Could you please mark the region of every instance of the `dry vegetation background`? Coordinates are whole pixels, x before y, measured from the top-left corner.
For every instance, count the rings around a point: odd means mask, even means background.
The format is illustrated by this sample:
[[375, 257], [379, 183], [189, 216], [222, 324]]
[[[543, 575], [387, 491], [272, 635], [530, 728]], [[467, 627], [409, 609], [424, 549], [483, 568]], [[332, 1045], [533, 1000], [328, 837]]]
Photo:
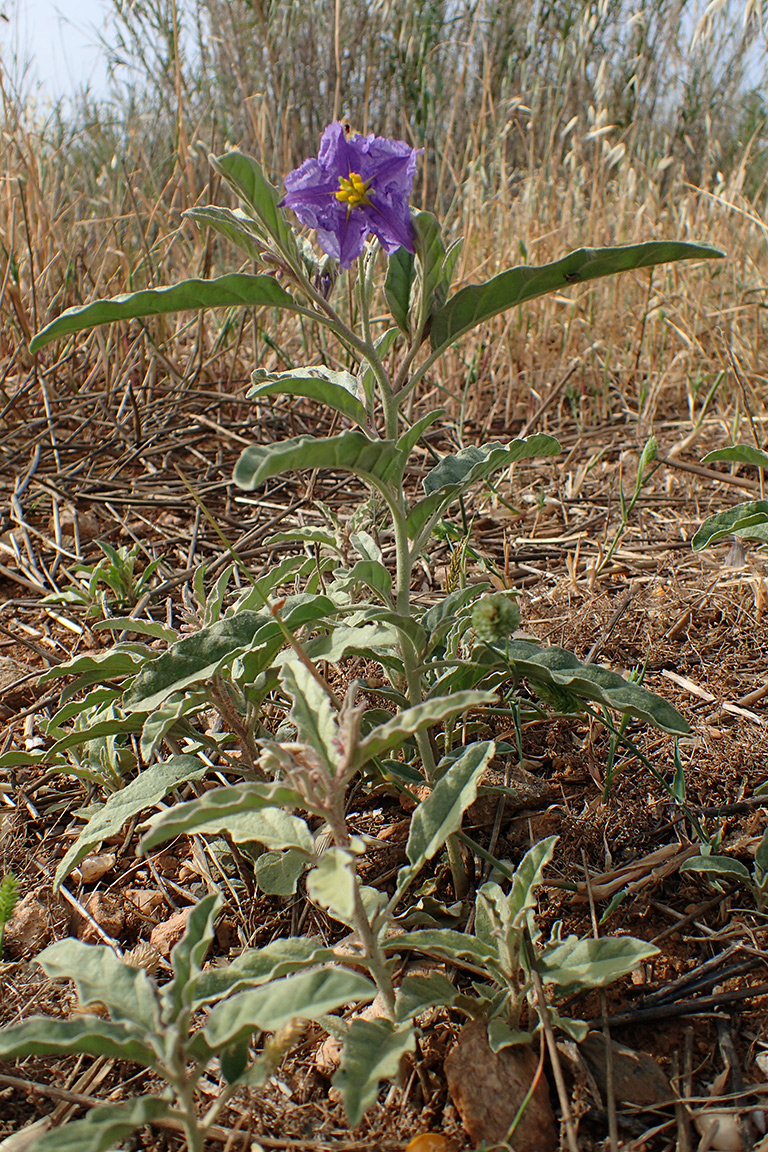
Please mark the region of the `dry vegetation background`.
[[[689, 539], [705, 515], [758, 492], [755, 474], [698, 467], [704, 451], [735, 441], [765, 443], [768, 126], [765, 41], [760, 3], [727, 3], [707, 16], [683, 2], [427, 0], [189, 0], [115, 0], [110, 44], [117, 83], [106, 101], [83, 93], [70, 105], [44, 109], [20, 67], [1, 72], [0, 299], [0, 749], [33, 747], [58, 704], [61, 685], [35, 686], [41, 669], [107, 642], [81, 608], [47, 598], [83, 586], [76, 566], [101, 559], [95, 540], [137, 548], [137, 569], [161, 557], [145, 613], [160, 621], [180, 613], [184, 588], [202, 560], [215, 575], [229, 555], [187, 494], [191, 484], [256, 573], [276, 559], [263, 543], [278, 524], [317, 522], [316, 497], [345, 514], [346, 483], [331, 475], [287, 481], [257, 503], [236, 497], [228, 478], [242, 444], [301, 432], [318, 414], [286, 401], [256, 408], [243, 398], [255, 365], [271, 370], [332, 359], [321, 332], [269, 313], [170, 317], [106, 328], [29, 356], [29, 336], [67, 306], [139, 288], [235, 270], [233, 252], [180, 218], [186, 207], [222, 200], [205, 158], [230, 143], [256, 156], [276, 180], [315, 149], [324, 124], [343, 111], [358, 129], [403, 138], [424, 149], [415, 201], [441, 215], [448, 238], [466, 237], [456, 279], [464, 284], [518, 263], [542, 264], [572, 249], [665, 238], [709, 242], [727, 253], [720, 263], [681, 264], [572, 289], [495, 320], [436, 367], [416, 406], [447, 405], [440, 448], [546, 430], [562, 439], [563, 458], [525, 471], [478, 499], [473, 522], [435, 547], [423, 574], [423, 595], [442, 588], [453, 548], [465, 547], [466, 574], [520, 588], [525, 630], [625, 671], [647, 658], [647, 686], [673, 700], [694, 727], [681, 749], [690, 801], [723, 837], [723, 850], [747, 860], [766, 824], [755, 788], [767, 779], [765, 577], [760, 553], [692, 555]], [[544, 801], [511, 822], [501, 846], [513, 860], [533, 836], [559, 831], [558, 877], [635, 885], [608, 927], [658, 941], [663, 955], [651, 978], [669, 983], [714, 957], [752, 959], [749, 974], [700, 987], [724, 1000], [614, 1033], [625, 1043], [654, 1056], [694, 1112], [712, 1092], [753, 1123], [739, 1147], [758, 1146], [765, 1090], [764, 922], [735, 885], [720, 892], [677, 870], [682, 843], [666, 798], [634, 765], [600, 805], [605, 737], [570, 720], [529, 736]], [[23, 893], [45, 909], [38, 935], [17, 944], [1, 977], [4, 1022], [48, 1005], [68, 1009], [26, 962], [42, 944], [80, 924], [132, 948], [195, 894], [194, 871], [170, 854], [140, 883], [117, 867], [91, 886], [73, 879], [62, 903], [51, 900], [51, 875], [89, 791], [75, 780], [0, 770], [0, 872], [16, 869]], [[274, 1148], [400, 1148], [416, 1131], [418, 1114], [460, 1138], [436, 1064], [367, 1118], [365, 1132], [347, 1135], [306, 1050], [277, 1090], [228, 1114], [223, 1144], [241, 1127]], [[37, 1060], [0, 1074], [0, 1135], [56, 1107], [58, 1117], [119, 1084], [119, 1071]], [[625, 1149], [703, 1148], [688, 1112], [619, 1103]], [[619, 526], [619, 484], [632, 488], [640, 449], [655, 432], [662, 462], [608, 565], [600, 563]], [[588, 935], [589, 911], [552, 889], [543, 912]], [[225, 951], [259, 935], [252, 908], [232, 908]], [[584, 1104], [583, 1148], [606, 1146], [605, 1106]], [[645, 750], [664, 771], [671, 765], [669, 739], [648, 733]], [[124, 896], [143, 884], [161, 896], [138, 917]], [[141, 1147], [178, 1147], [172, 1134], [153, 1133]], [[51, 1087], [31, 1095], [13, 1076]], [[615, 992], [617, 1012], [627, 1007], [627, 988]]]

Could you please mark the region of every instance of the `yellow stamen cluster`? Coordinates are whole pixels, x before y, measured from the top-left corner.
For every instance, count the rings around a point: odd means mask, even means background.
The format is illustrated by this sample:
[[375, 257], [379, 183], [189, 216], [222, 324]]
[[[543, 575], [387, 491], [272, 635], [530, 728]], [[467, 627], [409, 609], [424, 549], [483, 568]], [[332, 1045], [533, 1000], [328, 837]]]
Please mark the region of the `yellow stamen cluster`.
[[340, 189], [335, 194], [337, 200], [348, 205], [350, 209], [360, 206], [371, 206], [371, 201], [368, 195], [368, 191], [371, 181], [365, 182], [358, 173], [350, 172], [349, 178], [339, 177]]

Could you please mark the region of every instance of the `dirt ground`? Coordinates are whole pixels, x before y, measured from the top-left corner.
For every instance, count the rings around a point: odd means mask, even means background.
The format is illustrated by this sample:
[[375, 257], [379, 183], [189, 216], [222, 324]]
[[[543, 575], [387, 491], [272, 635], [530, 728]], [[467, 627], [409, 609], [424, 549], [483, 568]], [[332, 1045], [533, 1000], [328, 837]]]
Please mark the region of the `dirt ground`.
[[[631, 412], [586, 433], [575, 428], [566, 408], [554, 409], [540, 428], [560, 436], [564, 456], [519, 469], [470, 502], [465, 578], [518, 588], [524, 633], [625, 673], [644, 664], [646, 686], [675, 705], [692, 727], [678, 745], [688, 806], [724, 854], [752, 868], [755, 849], [768, 824], [768, 724], [768, 570], [758, 550], [724, 544], [695, 555], [689, 540], [707, 514], [756, 495], [754, 472], [698, 464], [705, 451], [726, 442], [722, 423], [705, 424], [696, 443], [683, 443], [690, 426], [674, 421], [656, 426], [660, 461], [608, 563], [597, 570], [621, 524], [618, 490], [633, 491], [640, 443]], [[617, 1054], [606, 1090], [605, 1061], [561, 1044], [561, 1064], [581, 1149], [608, 1148], [612, 1122], [615, 1147], [648, 1151], [768, 1147], [767, 923], [750, 889], [732, 879], [717, 885], [679, 867], [696, 849], [689, 822], [647, 765], [626, 757], [603, 802], [609, 736], [595, 721], [577, 717], [537, 722], [524, 731], [525, 769], [519, 803], [508, 802], [502, 813], [495, 855], [514, 864], [543, 835], [560, 836], [538, 909], [543, 930], [562, 920], [563, 932], [632, 934], [659, 946], [659, 957], [608, 990], [576, 998], [567, 1008], [634, 1052], [641, 1087], [633, 1086]], [[280, 556], [265, 540], [278, 529], [320, 522], [317, 499], [348, 516], [355, 498], [347, 477], [327, 474], [276, 481], [262, 497], [245, 499], [229, 482], [242, 444], [300, 433], [309, 417], [300, 407], [275, 407], [269, 429], [253, 425], [250, 404], [213, 388], [160, 397], [152, 416], [127, 412], [116, 422], [106, 399], [59, 398], [55, 426], [26, 393], [0, 413], [0, 751], [38, 746], [46, 721], [57, 710], [64, 681], [36, 682], [40, 672], [82, 651], [101, 649], [110, 641], [76, 606], [42, 599], [71, 586], [66, 571], [101, 558], [94, 541], [141, 546], [142, 561], [163, 555], [148, 610], [160, 621], [178, 618], [184, 585], [202, 561], [215, 576], [229, 556], [187, 492], [190, 483], [256, 575]], [[43, 946], [68, 933], [136, 950], [206, 891], [212, 867], [185, 842], [172, 844], [151, 863], [137, 857], [135, 824], [100, 850], [114, 859], [90, 884], [73, 875], [56, 898], [51, 887], [56, 864], [80, 826], [74, 815], [88, 797], [78, 780], [35, 769], [0, 769], [0, 865], [17, 873], [26, 914], [22, 930], [10, 933], [1, 970], [0, 1023], [39, 1013], [77, 1012], [71, 989], [48, 982], [32, 961]], [[235, 1096], [209, 1146], [319, 1150], [401, 1149], [421, 1132], [442, 1133], [458, 1150], [471, 1147], [448, 1094], [442, 1064], [462, 1021], [458, 1013], [436, 1011], [422, 1023], [421, 1042], [399, 1085], [384, 1086], [360, 1129], [350, 1132], [316, 1055], [323, 1035], [309, 1031], [265, 1089]], [[91, 1103], [152, 1090], [146, 1073], [110, 1060], [32, 1058], [0, 1065], [0, 1136], [7, 1137], [45, 1115], [60, 1123]], [[263, 896], [244, 903], [228, 900], [211, 960], [290, 932], [302, 912], [308, 928], [335, 933], [306, 902]], [[378, 837], [382, 847], [366, 859], [366, 883], [384, 883], [403, 858], [408, 813], [394, 794], [359, 792], [353, 806], [355, 826]], [[672, 738], [633, 722], [631, 735], [659, 776], [671, 781], [675, 768]], [[433, 601], [444, 587], [451, 546], [437, 542], [419, 576], [421, 597]], [[480, 802], [468, 813], [465, 828], [478, 843], [488, 844], [498, 814], [496, 802]], [[177, 1133], [159, 1128], [145, 1131], [130, 1147], [156, 1150], [181, 1148]], [[719, 1144], [700, 1117], [716, 1108], [738, 1143]], [[433, 894], [451, 904], [450, 873], [438, 864]], [[491, 427], [484, 438], [509, 439], [518, 429]], [[626, 898], [599, 925], [613, 895], [623, 890]], [[474, 443], [479, 430], [465, 426], [462, 441]], [[480, 858], [474, 861], [476, 882], [484, 880]]]

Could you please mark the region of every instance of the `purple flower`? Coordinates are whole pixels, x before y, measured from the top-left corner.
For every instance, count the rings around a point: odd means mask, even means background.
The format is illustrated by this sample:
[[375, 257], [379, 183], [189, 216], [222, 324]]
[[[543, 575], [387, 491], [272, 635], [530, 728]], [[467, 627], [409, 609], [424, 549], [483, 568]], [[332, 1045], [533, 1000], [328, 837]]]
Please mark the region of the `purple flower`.
[[310, 158], [285, 178], [287, 193], [281, 203], [293, 209], [301, 222], [317, 231], [319, 244], [327, 254], [338, 260], [342, 268], [348, 268], [362, 252], [367, 235], [372, 232], [389, 254], [401, 246], [414, 252], [413, 230], [408, 205], [419, 152], [404, 142], [381, 137], [347, 134], [342, 122], [334, 122], [325, 129], [317, 158]]

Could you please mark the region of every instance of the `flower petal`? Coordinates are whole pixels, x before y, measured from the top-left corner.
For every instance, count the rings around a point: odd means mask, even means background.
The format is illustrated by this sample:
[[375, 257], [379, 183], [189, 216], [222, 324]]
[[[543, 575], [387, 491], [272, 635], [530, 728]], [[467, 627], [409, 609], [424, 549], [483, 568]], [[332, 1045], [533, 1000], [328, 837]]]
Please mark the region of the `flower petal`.
[[[419, 152], [404, 142], [375, 136], [347, 135], [341, 122], [334, 122], [324, 130], [317, 159], [308, 159], [285, 178], [286, 195], [280, 203], [293, 209], [302, 223], [317, 230], [319, 243], [325, 252], [339, 260], [342, 268], [349, 267], [363, 251], [366, 236], [372, 232], [390, 254], [401, 246], [414, 251], [414, 238], [408, 205]], [[354, 173], [366, 186], [370, 203], [349, 206], [336, 200], [340, 180], [349, 181]]]

